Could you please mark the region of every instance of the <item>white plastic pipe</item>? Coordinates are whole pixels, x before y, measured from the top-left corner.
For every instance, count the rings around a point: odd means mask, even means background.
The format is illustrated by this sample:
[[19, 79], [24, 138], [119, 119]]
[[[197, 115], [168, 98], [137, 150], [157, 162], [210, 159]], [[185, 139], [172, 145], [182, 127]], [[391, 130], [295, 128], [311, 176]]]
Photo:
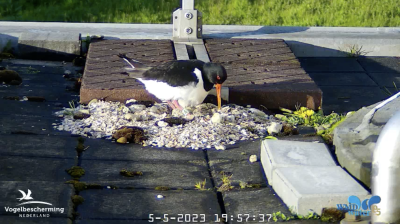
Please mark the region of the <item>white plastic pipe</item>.
[[389, 120], [383, 129], [380, 134], [373, 154], [372, 171], [372, 194], [381, 197], [381, 202], [377, 205], [380, 210], [381, 215], [372, 215], [372, 223], [376, 224], [381, 223], [400, 223], [400, 110]]

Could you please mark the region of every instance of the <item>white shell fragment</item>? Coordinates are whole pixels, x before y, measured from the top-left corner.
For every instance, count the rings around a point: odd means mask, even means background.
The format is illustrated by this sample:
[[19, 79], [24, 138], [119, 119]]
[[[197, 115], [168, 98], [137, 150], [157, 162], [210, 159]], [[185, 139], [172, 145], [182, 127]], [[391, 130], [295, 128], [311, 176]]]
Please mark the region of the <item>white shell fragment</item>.
[[252, 155], [249, 157], [249, 161], [252, 163], [257, 162], [258, 158], [257, 159], [257, 155]]
[[221, 114], [217, 113], [215, 113], [212, 117], [211, 119], [212, 123], [221, 123], [222, 119]]
[[[206, 103], [195, 107], [185, 108], [191, 113], [185, 117], [180, 110], [171, 111], [166, 104], [159, 104], [157, 103], [150, 107], [140, 104], [135, 100], [128, 100], [126, 104], [118, 102], [107, 102], [99, 100], [92, 100], [88, 106], [76, 105], [76, 108], [65, 108], [61, 111], [56, 112], [55, 115], [62, 118], [62, 122], [53, 123], [54, 128], [60, 131], [67, 131], [73, 134], [85, 136], [92, 138], [100, 138], [111, 139], [113, 134], [117, 130], [123, 127], [128, 127], [135, 126], [143, 129], [147, 138], [143, 145], [147, 146], [173, 148], [189, 148], [197, 150], [215, 148], [218, 150], [225, 150], [227, 145], [232, 145], [240, 141], [257, 139], [271, 131], [275, 133], [279, 132], [282, 127], [278, 119], [267, 115], [261, 111], [253, 108], [247, 108], [240, 106], [231, 104], [223, 106], [219, 111], [215, 105]], [[177, 117], [181, 119], [185, 119], [187, 123], [171, 126], [168, 124], [166, 118]], [[81, 120], [73, 118], [73, 114], [79, 111], [84, 112], [90, 112], [90, 116]]]
[[281, 123], [275, 122], [270, 122], [272, 123], [268, 126], [267, 130], [270, 135], [276, 134], [280, 132], [281, 132], [283, 125]]

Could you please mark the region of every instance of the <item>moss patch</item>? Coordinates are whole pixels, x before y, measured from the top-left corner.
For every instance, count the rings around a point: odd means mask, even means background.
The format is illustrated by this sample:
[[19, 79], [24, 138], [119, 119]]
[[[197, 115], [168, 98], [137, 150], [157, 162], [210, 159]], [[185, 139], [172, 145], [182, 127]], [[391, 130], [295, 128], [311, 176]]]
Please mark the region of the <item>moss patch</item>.
[[159, 186], [155, 187], [155, 190], [160, 191], [166, 191], [170, 190], [170, 187], [164, 186]]
[[344, 218], [344, 214], [343, 211], [341, 211], [335, 208], [324, 208], [323, 211], [321, 215], [321, 221], [326, 222], [338, 222]]
[[139, 171], [129, 171], [125, 169], [123, 169], [120, 171], [120, 175], [127, 177], [142, 176], [143, 174], [143, 172]]
[[138, 127], [123, 127], [115, 132], [112, 137], [115, 139], [119, 139], [123, 137], [124, 137], [129, 141], [127, 142], [132, 142], [137, 144], [141, 144], [142, 142], [146, 140], [146, 138], [144, 134], [144, 130], [142, 128]]
[[71, 198], [73, 203], [75, 207], [81, 204], [83, 204], [84, 200], [84, 198], [82, 196], [78, 195], [73, 195]]
[[101, 185], [97, 184], [88, 184], [84, 182], [82, 182], [75, 180], [69, 180], [71, 181], [66, 181], [67, 184], [73, 184], [74, 187], [76, 191], [81, 191], [89, 189], [102, 189], [103, 187]]
[[172, 118], [167, 118], [160, 120], [163, 121], [169, 124], [169, 126], [179, 125], [183, 125], [187, 123], [188, 121], [184, 119], [176, 117], [170, 117]]
[[19, 74], [15, 71], [11, 70], [0, 70], [0, 83], [4, 83], [12, 85], [18, 85], [22, 83], [22, 79]]
[[66, 169], [66, 171], [70, 176], [74, 178], [78, 178], [82, 177], [85, 173], [85, 171], [82, 167], [78, 166], [74, 166], [69, 169]]

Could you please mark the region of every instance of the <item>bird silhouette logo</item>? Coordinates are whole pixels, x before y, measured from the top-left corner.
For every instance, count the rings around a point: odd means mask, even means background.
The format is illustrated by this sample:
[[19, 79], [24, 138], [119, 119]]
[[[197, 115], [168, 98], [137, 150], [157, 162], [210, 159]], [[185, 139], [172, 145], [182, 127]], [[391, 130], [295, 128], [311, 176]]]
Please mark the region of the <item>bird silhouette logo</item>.
[[21, 198], [17, 198], [20, 202], [24, 200], [26, 200], [26, 201], [19, 204], [17, 206], [28, 204], [44, 204], [52, 206], [52, 204], [47, 202], [39, 201], [30, 201], [34, 199], [31, 196], [32, 193], [30, 189], [29, 188], [26, 194], [24, 191], [20, 190], [18, 191], [21, 192], [22, 196]]
[[26, 200], [33, 200], [32, 196], [31, 198], [31, 193], [32, 193], [30, 189], [28, 189], [27, 195], [24, 191], [20, 190], [19, 191], [21, 192], [22, 196], [21, 198], [16, 198], [19, 199], [19, 201]]

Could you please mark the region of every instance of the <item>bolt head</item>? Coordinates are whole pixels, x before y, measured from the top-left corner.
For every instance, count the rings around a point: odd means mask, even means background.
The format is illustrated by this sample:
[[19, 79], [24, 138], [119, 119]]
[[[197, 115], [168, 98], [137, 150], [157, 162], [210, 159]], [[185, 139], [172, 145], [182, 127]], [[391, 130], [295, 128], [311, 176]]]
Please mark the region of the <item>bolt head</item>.
[[193, 17], [193, 14], [189, 12], [185, 13], [185, 18], [190, 19], [194, 18]]
[[185, 27], [185, 31], [187, 34], [191, 34], [193, 31], [193, 29], [189, 27], [187, 27], [186, 29]]

